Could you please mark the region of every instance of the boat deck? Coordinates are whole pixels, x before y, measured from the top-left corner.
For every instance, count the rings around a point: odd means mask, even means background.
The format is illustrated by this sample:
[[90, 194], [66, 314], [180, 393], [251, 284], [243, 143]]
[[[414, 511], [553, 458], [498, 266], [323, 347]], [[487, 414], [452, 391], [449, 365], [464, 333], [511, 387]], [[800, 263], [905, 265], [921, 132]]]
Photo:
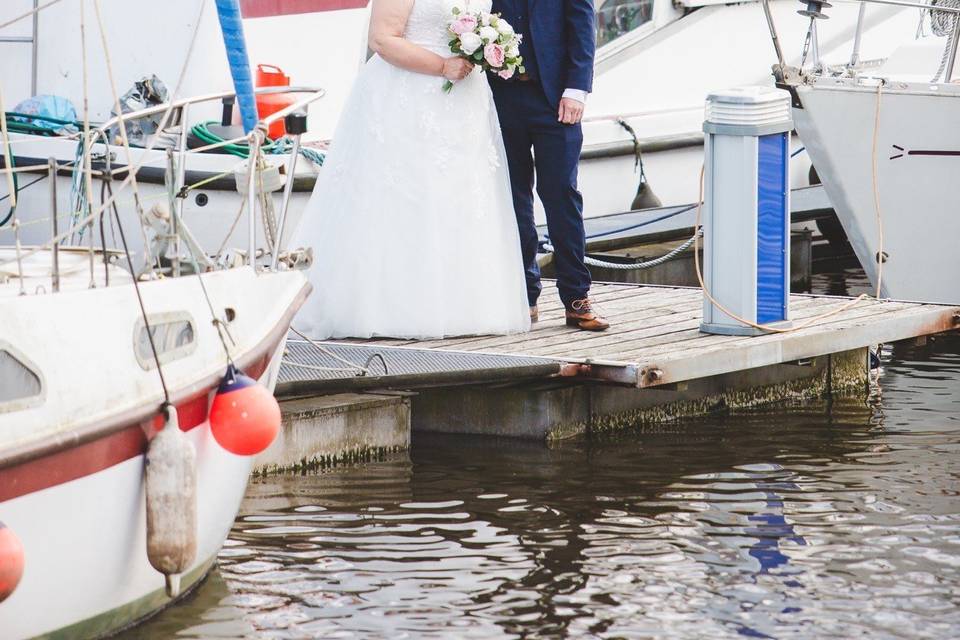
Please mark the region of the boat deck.
[[[358, 376], [356, 370], [321, 374], [290, 363], [326, 357], [314, 344], [293, 342], [281, 375], [280, 393], [292, 389], [291, 382], [300, 391], [323, 386], [404, 388], [403, 384], [417, 382], [431, 386], [442, 386], [446, 381], [459, 384], [537, 376], [574, 375], [595, 381], [643, 388], [656, 387], [756, 368], [799, 361], [960, 328], [960, 307], [895, 301], [861, 300], [852, 305], [849, 298], [809, 295], [791, 296], [791, 319], [799, 329], [790, 332], [749, 337], [701, 334], [702, 296], [700, 289], [622, 284], [595, 284], [591, 295], [613, 326], [604, 333], [587, 333], [566, 327], [553, 282], [545, 282], [540, 307], [540, 320], [529, 333], [506, 336], [477, 336], [424, 341], [402, 340], [353, 340], [322, 343], [351, 362], [362, 364], [379, 352], [388, 364], [386, 372], [374, 362], [365, 376]], [[420, 372], [420, 381], [403, 377]], [[589, 368], [563, 366], [588, 363]], [[428, 365], [415, 364], [426, 356]]]

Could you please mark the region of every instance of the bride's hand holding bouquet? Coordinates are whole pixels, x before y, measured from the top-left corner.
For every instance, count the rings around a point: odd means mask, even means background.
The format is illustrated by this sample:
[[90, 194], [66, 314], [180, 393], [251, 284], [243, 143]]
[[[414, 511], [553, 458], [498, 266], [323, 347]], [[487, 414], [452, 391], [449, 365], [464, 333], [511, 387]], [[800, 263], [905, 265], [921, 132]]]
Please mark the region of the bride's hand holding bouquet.
[[[472, 65], [480, 65], [483, 70], [495, 73], [502, 79], [511, 79], [515, 73], [524, 73], [523, 60], [519, 53], [519, 46], [523, 36], [515, 32], [512, 26], [498, 14], [492, 13], [464, 11], [454, 6], [448, 28], [451, 38], [449, 45], [452, 53]], [[449, 92], [455, 84], [445, 72], [444, 92]]]

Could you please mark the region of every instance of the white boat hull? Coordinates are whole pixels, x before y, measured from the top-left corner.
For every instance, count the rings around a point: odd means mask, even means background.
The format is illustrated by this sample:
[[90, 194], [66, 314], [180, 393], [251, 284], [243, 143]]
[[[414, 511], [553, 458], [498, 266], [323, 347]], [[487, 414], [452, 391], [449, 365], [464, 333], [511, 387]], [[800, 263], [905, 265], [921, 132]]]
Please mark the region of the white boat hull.
[[[883, 234], [882, 248], [874, 195], [873, 158], [874, 123], [878, 97], [875, 80], [817, 78], [815, 82], [796, 87], [804, 108], [794, 110], [794, 121], [854, 250], [874, 287], [881, 280], [881, 296], [901, 299], [950, 303], [960, 302], [960, 251], [956, 250], [960, 232], [960, 191], [955, 186], [960, 170], [960, 86], [900, 83], [884, 87], [880, 98], [881, 117], [877, 140], [877, 185]], [[882, 250], [887, 257], [881, 271], [876, 257]]]
[[[32, 638], [48, 634], [65, 638], [93, 638], [118, 630], [152, 614], [171, 602], [164, 592], [164, 577], [147, 562], [143, 479], [144, 455], [140, 455], [91, 475], [0, 504], [0, 517], [23, 541], [26, 567], [21, 583], [9, 600], [0, 605], [0, 623], [6, 639]], [[253, 459], [232, 455], [218, 446], [205, 423], [186, 434], [197, 451], [197, 559], [184, 576], [181, 584], [184, 592], [201, 580], [212, 566], [234, 520], [246, 486]]]
[[[0, 607], [0, 627], [4, 640], [41, 637], [87, 638], [110, 634], [160, 610], [172, 602], [164, 593], [164, 576], [150, 566], [146, 551], [144, 462], [147, 443], [158, 427], [157, 416], [163, 397], [153, 360], [132, 348], [141, 329], [139, 305], [129, 282], [95, 289], [66, 287], [59, 294], [33, 294], [36, 282], [29, 282], [30, 295], [18, 296], [16, 283], [0, 285], [0, 314], [5, 324], [0, 347], [33, 370], [42, 382], [42, 391], [24, 399], [0, 402], [0, 518], [23, 543], [25, 568], [20, 584]], [[191, 320], [193, 340], [185, 346], [161, 346], [164, 377], [183, 430], [197, 453], [197, 555], [181, 579], [182, 594], [206, 575], [227, 535], [242, 498], [253, 459], [228, 453], [213, 440], [208, 421], [209, 405], [226, 365], [224, 351], [195, 275], [140, 284], [145, 306], [155, 329], [170, 320]], [[231, 355], [238, 366], [273, 390], [289, 324], [310, 288], [300, 272], [255, 273], [247, 267], [208, 273], [202, 276], [214, 308], [225, 316], [232, 341]]]

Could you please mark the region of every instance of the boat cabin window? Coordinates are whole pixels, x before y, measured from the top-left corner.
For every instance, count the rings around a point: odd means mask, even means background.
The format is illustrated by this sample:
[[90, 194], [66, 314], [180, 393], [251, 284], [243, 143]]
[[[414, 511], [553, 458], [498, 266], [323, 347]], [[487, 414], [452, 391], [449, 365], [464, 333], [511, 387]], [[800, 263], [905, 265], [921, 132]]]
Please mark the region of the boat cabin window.
[[[167, 313], [149, 315], [150, 330], [159, 359], [162, 364], [187, 356], [192, 353], [196, 346], [195, 326], [191, 317], [185, 313]], [[147, 330], [142, 319], [136, 323], [134, 338], [135, 355], [138, 362], [143, 369], [150, 369], [156, 366]]]
[[597, 33], [597, 46], [600, 47], [636, 29], [652, 20], [654, 0], [602, 0], [597, 9], [596, 23]]
[[22, 408], [26, 405], [41, 398], [43, 388], [39, 374], [21, 358], [14, 354], [10, 348], [0, 346], [0, 412]]

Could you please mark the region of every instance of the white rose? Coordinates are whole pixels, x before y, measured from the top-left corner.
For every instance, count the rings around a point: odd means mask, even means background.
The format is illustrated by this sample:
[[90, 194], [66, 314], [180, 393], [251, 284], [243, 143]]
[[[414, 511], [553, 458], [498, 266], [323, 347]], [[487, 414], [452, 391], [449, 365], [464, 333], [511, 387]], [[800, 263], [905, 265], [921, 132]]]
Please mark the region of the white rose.
[[512, 45], [506, 49], [506, 56], [509, 58], [515, 58], [519, 56], [519, 47], [516, 45]]
[[468, 55], [471, 55], [479, 49], [483, 44], [482, 39], [476, 33], [468, 32], [460, 35], [460, 45], [463, 52]]
[[513, 35], [514, 31], [513, 27], [505, 20], [499, 20], [496, 28], [499, 33], [505, 35]]
[[491, 23], [492, 15], [489, 13], [482, 13], [480, 19], [481, 25], [485, 26], [489, 26]]
[[489, 26], [484, 26], [479, 29], [479, 34], [482, 39], [487, 42], [496, 42], [499, 36], [497, 29]]

